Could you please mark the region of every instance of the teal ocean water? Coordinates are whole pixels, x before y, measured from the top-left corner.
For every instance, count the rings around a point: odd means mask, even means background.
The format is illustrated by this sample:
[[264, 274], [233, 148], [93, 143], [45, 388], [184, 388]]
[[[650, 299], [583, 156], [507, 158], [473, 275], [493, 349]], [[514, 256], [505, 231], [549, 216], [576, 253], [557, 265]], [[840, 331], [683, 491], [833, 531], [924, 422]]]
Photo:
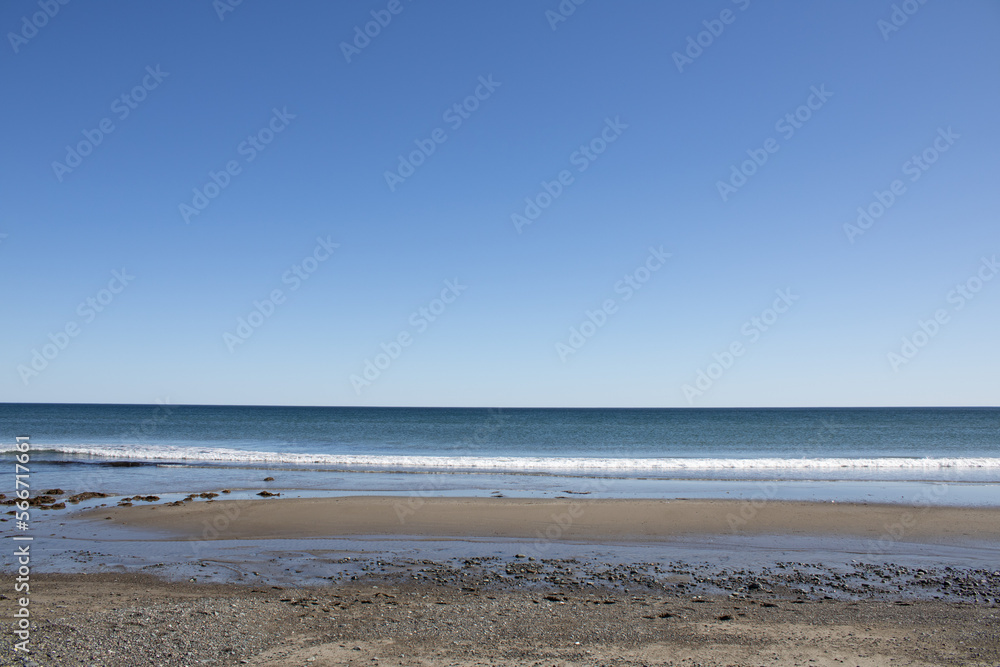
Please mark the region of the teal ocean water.
[[1000, 408], [736, 409], [486, 409], [15, 404], [0, 404], [0, 457], [12, 459], [15, 436], [30, 435], [35, 483], [74, 489], [130, 493], [184, 492], [225, 487], [252, 489], [261, 477], [260, 470], [281, 471], [282, 488], [328, 492], [406, 492], [539, 494], [573, 485], [604, 495], [645, 496], [742, 494], [767, 482], [787, 488], [813, 488], [803, 495], [841, 495], [844, 489], [869, 489], [878, 499], [901, 484], [968, 484], [981, 499], [996, 495], [1000, 482]]

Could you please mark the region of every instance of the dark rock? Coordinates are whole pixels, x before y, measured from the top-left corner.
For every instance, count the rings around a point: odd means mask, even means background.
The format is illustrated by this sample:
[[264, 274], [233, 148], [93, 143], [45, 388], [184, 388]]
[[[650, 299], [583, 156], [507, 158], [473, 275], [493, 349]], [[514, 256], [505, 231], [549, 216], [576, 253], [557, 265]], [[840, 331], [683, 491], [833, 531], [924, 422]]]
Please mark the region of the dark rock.
[[53, 504], [39, 506], [38, 509], [45, 510], [59, 510], [67, 508], [65, 502], [61, 502]]
[[110, 494], [98, 492], [85, 492], [76, 494], [67, 498], [66, 502], [75, 504], [85, 500], [88, 500], [94, 498], [105, 498], [110, 496]]

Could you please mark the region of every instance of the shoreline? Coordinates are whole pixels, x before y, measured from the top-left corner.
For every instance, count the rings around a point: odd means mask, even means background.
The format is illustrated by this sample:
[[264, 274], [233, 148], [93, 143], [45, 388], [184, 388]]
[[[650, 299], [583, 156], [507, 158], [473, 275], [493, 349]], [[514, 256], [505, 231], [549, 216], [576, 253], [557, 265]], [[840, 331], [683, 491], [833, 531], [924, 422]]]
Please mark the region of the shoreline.
[[[1000, 508], [774, 501], [565, 499], [350, 496], [329, 498], [193, 499], [183, 503], [88, 508], [60, 517], [49, 513], [45, 525], [65, 527], [34, 543], [40, 560], [32, 573], [33, 648], [55, 665], [103, 664], [109, 667], [210, 664], [294, 667], [298, 665], [382, 664], [421, 667], [542, 664], [636, 666], [650, 664], [759, 665], [850, 664], [864, 665], [995, 664], [1000, 660]], [[862, 549], [887, 536], [895, 553], [867, 559]], [[0, 597], [0, 612], [13, 613], [14, 599]], [[963, 540], [981, 540], [983, 547], [956, 547]]]
[[949, 543], [957, 541], [1000, 542], [1000, 507], [980, 507], [761, 500], [719, 500], [559, 499], [456, 497], [343, 496], [190, 502], [177, 506], [155, 505], [89, 508], [74, 515], [76, 519], [110, 521], [114, 525], [164, 533], [178, 540], [256, 540], [356, 536], [393, 536], [459, 538], [481, 537], [603, 543], [668, 541], [672, 538], [695, 535], [755, 536], [776, 535], [851, 537], [875, 541]]

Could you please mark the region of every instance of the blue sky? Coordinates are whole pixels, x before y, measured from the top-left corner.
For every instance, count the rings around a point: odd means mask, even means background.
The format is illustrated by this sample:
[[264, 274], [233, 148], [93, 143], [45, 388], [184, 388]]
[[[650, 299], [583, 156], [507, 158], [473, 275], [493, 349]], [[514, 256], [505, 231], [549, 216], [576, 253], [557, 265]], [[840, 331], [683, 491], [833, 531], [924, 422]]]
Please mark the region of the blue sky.
[[[0, 276], [4, 289], [0, 401], [350, 405], [607, 406], [1000, 405], [998, 234], [1000, 7], [995, 2], [911, 3], [617, 2], [434, 3], [411, 0], [340, 3], [96, 3], [17, 0], [0, 7], [7, 124], [0, 188]], [[859, 207], [878, 215], [857, 224]]]

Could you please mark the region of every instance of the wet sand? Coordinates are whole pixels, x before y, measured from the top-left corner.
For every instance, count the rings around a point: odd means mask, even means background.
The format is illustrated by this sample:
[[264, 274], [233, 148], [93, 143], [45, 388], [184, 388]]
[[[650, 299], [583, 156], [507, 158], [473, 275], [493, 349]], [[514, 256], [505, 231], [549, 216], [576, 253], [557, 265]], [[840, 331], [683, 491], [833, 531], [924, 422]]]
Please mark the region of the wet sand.
[[878, 542], [919, 541], [950, 544], [960, 541], [1000, 542], [1000, 508], [772, 501], [760, 502], [717, 500], [633, 500], [570, 498], [551, 500], [512, 498], [441, 498], [357, 496], [353, 497], [190, 502], [178, 506], [156, 505], [92, 509], [81, 516], [147, 530], [162, 531], [179, 539], [267, 539], [370, 535], [389, 535], [462, 538], [479, 537], [606, 542], [663, 540], [683, 535], [803, 535], [850, 536]]

